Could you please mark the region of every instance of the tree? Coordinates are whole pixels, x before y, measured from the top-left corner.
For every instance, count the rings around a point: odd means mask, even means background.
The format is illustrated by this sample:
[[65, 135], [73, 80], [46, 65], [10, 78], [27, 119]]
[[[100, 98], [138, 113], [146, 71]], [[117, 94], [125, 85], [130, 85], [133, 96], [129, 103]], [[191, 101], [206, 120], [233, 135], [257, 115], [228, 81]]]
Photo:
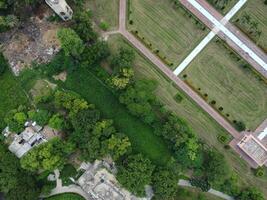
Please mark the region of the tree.
[[108, 149], [111, 154], [113, 159], [116, 160], [120, 158], [122, 156], [126, 154], [129, 150], [131, 146], [131, 144], [128, 137], [124, 136], [121, 136], [119, 137], [115, 135], [113, 135], [107, 140], [108, 148]]
[[121, 68], [119, 72], [117, 74], [112, 76], [109, 80], [109, 82], [111, 86], [112, 87], [119, 90], [125, 89], [131, 82], [134, 75], [134, 73], [133, 69], [129, 68]]
[[47, 124], [48, 123], [51, 116], [51, 114], [46, 110], [38, 110], [36, 111], [32, 110], [28, 112], [28, 115], [29, 119], [33, 120], [31, 121], [36, 121], [38, 125], [39, 124], [41, 126], [43, 126]]
[[73, 148], [73, 146], [71, 143], [67, 143], [62, 141], [58, 138], [54, 138], [54, 139], [39, 145], [40, 146], [35, 147], [24, 156], [22, 157], [20, 161], [22, 168], [34, 172], [40, 170], [46, 170], [51, 171], [59, 167], [64, 165], [67, 154], [68, 155], [72, 152]]
[[87, 11], [84, 11], [80, 12], [76, 12], [74, 16], [73, 17], [74, 23], [73, 28], [84, 42], [91, 42], [91, 43], [97, 40], [97, 36], [98, 37], [96, 33], [92, 28], [91, 15], [92, 17], [91, 12]]
[[97, 41], [97, 42], [93, 44], [89, 47], [86, 47], [82, 55], [82, 65], [88, 67], [94, 67], [98, 66], [99, 63], [109, 56], [110, 53], [108, 47], [107, 43], [103, 41]]
[[236, 198], [239, 200], [264, 200], [264, 197], [261, 191], [258, 190], [258, 189], [254, 187], [249, 187], [251, 188], [248, 188], [242, 191], [240, 195]]
[[59, 114], [54, 114], [50, 119], [48, 123], [48, 125], [52, 128], [56, 129], [57, 130], [63, 130], [65, 126], [64, 118]]
[[154, 166], [149, 159], [144, 158], [141, 154], [136, 154], [138, 155], [133, 155], [128, 157], [119, 167], [117, 177], [118, 180], [121, 185], [130, 191], [134, 194], [138, 196], [144, 196], [145, 194], [144, 187], [149, 184], [151, 183], [152, 175], [152, 174], [154, 170]]
[[75, 31], [69, 28], [62, 28], [57, 32], [57, 36], [60, 41], [62, 49], [64, 50], [66, 56], [70, 56], [71, 55], [76, 58], [79, 58], [82, 53], [83, 53], [84, 47], [83, 43], [79, 36], [77, 35]]
[[165, 169], [158, 169], [153, 173], [152, 184], [153, 188], [156, 199], [172, 199], [176, 196], [177, 188], [178, 175], [173, 173], [172, 171]]
[[112, 59], [111, 64], [114, 69], [114, 73], [116, 73], [122, 69], [120, 68], [130, 67], [132, 66], [135, 56], [134, 51], [130, 49], [125, 48], [121, 48], [118, 53], [114, 55]]
[[80, 97], [77, 93], [57, 90], [55, 93], [55, 103], [56, 107], [60, 108], [62, 107], [71, 112], [69, 113], [70, 117], [72, 117], [79, 112], [79, 111], [88, 109], [89, 107], [93, 108], [95, 106], [91, 105], [88, 105], [88, 102]]
[[141, 117], [146, 123], [152, 123], [155, 119], [155, 115], [153, 111], [153, 106], [157, 104], [156, 98], [154, 94], [154, 90], [155, 90], [157, 85], [154, 81], [148, 80], [139, 80], [132, 86], [128, 87], [126, 91], [120, 95], [119, 99], [121, 103], [125, 104], [129, 110], [133, 115]]
[[8, 65], [7, 61], [1, 51], [0, 53], [0, 76], [3, 74], [8, 67]]
[[229, 173], [229, 167], [227, 164], [227, 162], [222, 154], [215, 150], [209, 150], [207, 153], [206, 158], [204, 162], [206, 163], [204, 167], [207, 179], [211, 185], [215, 185], [215, 186], [219, 185], [224, 182], [224, 180], [228, 177]]
[[9, 127], [10, 131], [18, 133], [24, 130], [24, 125], [27, 119], [27, 115], [23, 112], [18, 111], [20, 110], [15, 109], [13, 110], [12, 110], [6, 115], [4, 120], [5, 122]]
[[19, 199], [22, 200], [34, 200], [38, 198], [40, 191], [37, 183], [35, 177], [28, 173], [22, 169], [21, 169], [19, 160], [10, 152], [9, 152], [4, 144], [0, 144], [0, 192], [4, 192], [6, 199], [15, 200]]

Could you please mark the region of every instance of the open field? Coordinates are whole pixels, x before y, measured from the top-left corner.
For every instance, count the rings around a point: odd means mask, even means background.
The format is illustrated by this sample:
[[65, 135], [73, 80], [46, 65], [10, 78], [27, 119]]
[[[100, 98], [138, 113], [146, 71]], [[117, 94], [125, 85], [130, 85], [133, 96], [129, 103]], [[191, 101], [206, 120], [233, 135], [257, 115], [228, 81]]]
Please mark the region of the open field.
[[46, 198], [46, 200], [84, 200], [84, 198], [77, 194], [71, 193], [65, 193], [61, 194], [49, 197], [50, 198]]
[[248, 31], [248, 29], [244, 27], [245, 26], [240, 23], [237, 23], [236, 20], [241, 18], [241, 16], [247, 13], [248, 14], [249, 14], [251, 22], [253, 21], [254, 22], [258, 23], [258, 27], [261, 32], [261, 35], [258, 40], [257, 38], [256, 41], [253, 37], [249, 37], [254, 40], [254, 42], [258, 44], [266, 53], [267, 51], [267, 19], [266, 15], [267, 11], [267, 5], [264, 4], [264, 0], [248, 0], [244, 7], [241, 9], [233, 19], [234, 24], [238, 25], [238, 26], [243, 32], [247, 33]]
[[204, 31], [195, 24], [194, 20], [189, 18], [184, 12], [181, 8], [175, 9], [170, 1], [154, 0], [133, 0], [129, 2], [130, 6], [130, 18], [133, 22], [133, 25], [128, 24], [128, 29], [131, 31], [138, 31], [138, 37], [143, 38], [147, 45], [151, 43], [153, 51], [159, 50], [160, 57], [166, 57], [167, 63], [173, 63], [173, 70], [189, 53], [201, 40], [208, 33], [207, 29]]
[[251, 71], [240, 66], [242, 61], [237, 61], [236, 58], [230, 55], [228, 50], [220, 44], [218, 44], [213, 40], [205, 49], [204, 51], [200, 53], [190, 65], [190, 66], [183, 71], [180, 76], [182, 77], [185, 75], [187, 76], [186, 81], [203, 95], [207, 94], [206, 96], [207, 102], [216, 101], [215, 108], [223, 107], [222, 113], [229, 121], [233, 122], [233, 120], [245, 122], [247, 128], [254, 131], [258, 125], [262, 123], [267, 116], [267, 84], [259, 80]]
[[140, 120], [130, 114], [125, 106], [119, 103], [118, 98], [107, 88], [105, 84], [86, 69], [78, 68], [80, 69], [68, 75], [66, 82], [63, 85], [64, 88], [72, 90], [78, 93], [89, 102], [95, 104], [96, 108], [100, 110], [103, 117], [114, 120], [114, 124], [117, 129], [121, 132], [126, 134], [129, 138], [132, 144], [132, 147], [135, 152], [140, 152], [158, 164], [163, 165], [168, 161], [172, 154], [168, 150], [167, 145], [163, 142], [161, 138], [157, 137], [153, 132], [153, 128], [145, 124]]
[[118, 28], [119, 12], [119, 0], [87, 0], [86, 2], [88, 9], [92, 10], [93, 14], [93, 18], [96, 24], [99, 26], [100, 23], [104, 21], [105, 22], [107, 22], [109, 26], [108, 30], [115, 30]]
[[1, 76], [0, 77], [0, 130], [2, 129], [4, 124], [3, 123], [4, 118], [7, 112], [18, 107], [19, 105], [23, 105], [27, 106], [28, 104], [28, 100], [26, 95], [18, 79], [8, 70], [6, 70], [6, 72]]
[[[253, 185], [259, 187], [265, 194], [267, 197], [267, 191], [265, 187], [267, 183], [267, 176], [260, 178], [255, 177], [249, 167], [247, 163], [234, 152], [230, 149], [231, 150], [225, 150], [222, 144], [218, 141], [217, 136], [226, 134], [230, 136], [224, 129], [205, 112], [196, 105], [192, 100], [182, 93], [179, 89], [174, 87], [172, 83], [167, 79], [147, 60], [143, 57], [137, 52], [134, 67], [137, 78], [147, 78], [157, 80], [158, 84], [159, 83], [157, 91], [158, 97], [167, 107], [169, 109], [174, 111], [178, 116], [182, 117], [188, 121], [190, 125], [197, 135], [209, 145], [214, 147], [224, 154], [226, 159], [235, 173], [237, 173], [240, 179], [238, 184], [242, 187], [249, 185]], [[122, 46], [131, 47], [120, 35], [114, 35], [109, 38], [109, 46], [113, 49], [117, 49]], [[174, 97], [178, 93], [184, 97], [181, 103], [178, 103]]]

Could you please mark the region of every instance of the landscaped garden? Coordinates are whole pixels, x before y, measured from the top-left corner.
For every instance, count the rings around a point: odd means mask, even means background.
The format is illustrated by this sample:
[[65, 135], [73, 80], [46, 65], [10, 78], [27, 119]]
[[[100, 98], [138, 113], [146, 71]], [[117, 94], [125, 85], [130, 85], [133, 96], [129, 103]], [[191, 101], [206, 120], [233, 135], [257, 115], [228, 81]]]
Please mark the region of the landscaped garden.
[[208, 30], [202, 30], [203, 27], [195, 21], [194, 17], [188, 15], [182, 7], [175, 7], [172, 1], [150, 0], [133, 0], [128, 3], [129, 8], [128, 13], [129, 20], [128, 29], [131, 31], [153, 51], [166, 63], [174, 70], [178, 65], [202, 39], [207, 34]]
[[234, 54], [224, 47], [222, 43], [214, 40], [195, 59], [181, 74], [180, 77], [182, 78], [215, 108], [239, 130], [242, 124], [246, 126], [244, 128], [254, 131], [253, 130], [262, 123], [267, 116], [267, 104], [266, 100], [267, 90], [267, 84], [251, 71], [250, 67]]
[[257, 44], [266, 52], [267, 52], [267, 19], [266, 15], [267, 11], [267, 5], [264, 0], [248, 0], [246, 4], [244, 6], [239, 12], [233, 19], [232, 22], [237, 26], [251, 39]]

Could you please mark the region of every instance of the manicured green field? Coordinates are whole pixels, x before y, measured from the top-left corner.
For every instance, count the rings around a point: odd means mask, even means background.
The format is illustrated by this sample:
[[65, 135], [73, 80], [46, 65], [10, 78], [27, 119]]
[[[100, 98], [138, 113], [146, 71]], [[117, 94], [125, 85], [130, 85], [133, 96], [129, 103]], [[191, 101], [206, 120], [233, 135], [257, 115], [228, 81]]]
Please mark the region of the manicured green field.
[[[157, 91], [158, 97], [169, 109], [174, 111], [178, 116], [182, 117], [188, 121], [190, 125], [197, 135], [209, 145], [214, 147], [224, 154], [226, 159], [230, 165], [233, 171], [238, 174], [239, 179], [239, 186], [244, 187], [250, 185], [252, 185], [262, 189], [267, 197], [267, 191], [265, 187], [267, 183], [267, 172], [265, 177], [259, 178], [255, 177], [249, 167], [247, 163], [234, 152], [231, 150], [225, 150], [222, 144], [218, 141], [217, 136], [226, 134], [229, 135], [224, 129], [205, 112], [196, 105], [191, 99], [186, 96], [177, 88], [172, 85], [169, 80], [164, 77], [153, 65], [137, 52], [134, 66], [135, 72], [138, 78], [147, 78], [157, 80], [159, 84]], [[111, 48], [116, 50], [122, 46], [131, 46], [119, 35], [115, 35], [110, 37], [108, 41]], [[182, 102], [178, 103], [174, 98], [177, 93], [182, 94], [183, 98]]]
[[102, 82], [90, 72], [88, 70], [80, 69], [68, 75], [67, 81], [65, 82], [64, 87], [68, 89], [72, 90], [82, 95], [87, 101], [96, 105], [96, 108], [100, 110], [104, 118], [106, 118], [114, 120], [115, 127], [121, 132], [125, 133], [129, 138], [131, 142], [134, 151], [142, 153], [158, 164], [164, 165], [168, 161], [171, 156], [171, 154], [168, 150], [167, 146], [162, 139], [154, 135], [152, 127], [145, 124], [137, 118], [131, 115], [128, 111], [125, 106], [119, 103], [118, 99], [106, 86], [103, 82]]
[[174, 63], [173, 68], [179, 64], [200, 41], [207, 34], [207, 30], [204, 31], [197, 27], [194, 21], [185, 14], [183, 10], [179, 9], [175, 9], [171, 1], [153, 0], [131, 0], [129, 4], [130, 4], [130, 18], [133, 22], [133, 25], [128, 25], [129, 30], [136, 31], [137, 29], [139, 37], [144, 37], [146, 42], [152, 44], [151, 48], [155, 51], [155, 50], [159, 50], [159, 54], [163, 57], [166, 56], [166, 60], [170, 63]]
[[[248, 13], [251, 18], [251, 21], [256, 21], [254, 22], [258, 23], [259, 30], [262, 32], [260, 38], [254, 42], [258, 43], [265, 51], [266, 53], [267, 51], [267, 6], [265, 3], [264, 5], [264, 0], [248, 0], [246, 4], [238, 13], [233, 19], [232, 21], [234, 22], [243, 15], [243, 14]], [[239, 26], [245, 33], [246, 31], [242, 26]]]
[[267, 84], [260, 80], [250, 70], [240, 67], [241, 61], [237, 61], [234, 57], [230, 55], [228, 50], [214, 41], [208, 45], [204, 51], [200, 53], [185, 71], [181, 75], [182, 78], [186, 73], [187, 77], [187, 82], [200, 92], [202, 95], [207, 94], [208, 103], [215, 99], [216, 103], [216, 108], [223, 107], [223, 111], [221, 113], [225, 116], [229, 115], [228, 119], [231, 121], [235, 120], [238, 121], [243, 121], [249, 130], [255, 130], [258, 125], [262, 123], [267, 116]]
[[48, 200], [83, 200], [85, 199], [81, 196], [77, 194], [71, 193], [64, 193], [62, 194], [61, 194], [49, 197], [50, 198], [45, 198]]
[[0, 77], [0, 129], [2, 129], [4, 125], [3, 121], [5, 116], [7, 112], [18, 107], [20, 105], [28, 105], [28, 100], [26, 94], [25, 94], [23, 89], [20, 84], [19, 80], [8, 70], [1, 76]]
[[110, 27], [109, 28], [108, 30], [115, 30], [118, 28], [119, 12], [119, 0], [89, 0], [86, 2], [88, 9], [92, 10], [93, 14], [93, 18], [96, 24], [98, 25], [103, 21], [108, 23]]

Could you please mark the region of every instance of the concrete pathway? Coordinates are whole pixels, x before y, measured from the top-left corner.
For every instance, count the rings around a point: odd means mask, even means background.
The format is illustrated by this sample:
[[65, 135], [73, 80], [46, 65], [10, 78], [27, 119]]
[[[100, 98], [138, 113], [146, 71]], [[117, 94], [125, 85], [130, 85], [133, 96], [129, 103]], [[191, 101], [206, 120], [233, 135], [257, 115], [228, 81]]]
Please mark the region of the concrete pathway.
[[[207, 45], [216, 35], [218, 33], [219, 29], [215, 27], [199, 44], [183, 61], [174, 71], [174, 73], [177, 77], [194, 59]], [[227, 14], [221, 21], [222, 24], [224, 25], [238, 12], [247, 1], [248, 0], [239, 0], [236, 4]]]
[[231, 23], [224, 24], [220, 22], [223, 16], [211, 6], [204, 0], [180, 0], [181, 3], [191, 12], [195, 15], [205, 24], [211, 29], [217, 28], [219, 31], [217, 35], [221, 38], [226, 41], [228, 45], [232, 48], [244, 59], [253, 67], [267, 79], [267, 57], [265, 53], [250, 40], [242, 34], [240, 32], [237, 28], [231, 25]]
[[45, 196], [47, 197], [59, 194], [66, 193], [73, 193], [77, 194], [81, 196], [87, 200], [93, 200], [82, 188], [78, 186], [73, 184], [74, 185], [64, 186], [62, 184], [62, 180], [58, 177], [60, 177], [60, 173], [58, 169], [54, 170], [54, 171], [56, 179], [56, 188], [53, 189], [49, 195], [50, 196]]
[[167, 66], [155, 55], [139, 41], [139, 40], [126, 30], [126, 0], [120, 0], [120, 25], [119, 32], [137, 49], [147, 58], [160, 70], [171, 80], [184, 92], [190, 97], [205, 111], [223, 127], [235, 138], [239, 138], [239, 132], [234, 129], [231, 124], [227, 121], [215, 110], [204, 100], [194, 91], [183, 81], [173, 73], [171, 69]]
[[[211, 188], [208, 192], [209, 193], [210, 193], [223, 199], [228, 200], [234, 200], [234, 198], [230, 196], [219, 191], [215, 190]], [[179, 186], [188, 187], [195, 187], [193, 186], [192, 186], [188, 180], [186, 180], [180, 179], [178, 183]]]

